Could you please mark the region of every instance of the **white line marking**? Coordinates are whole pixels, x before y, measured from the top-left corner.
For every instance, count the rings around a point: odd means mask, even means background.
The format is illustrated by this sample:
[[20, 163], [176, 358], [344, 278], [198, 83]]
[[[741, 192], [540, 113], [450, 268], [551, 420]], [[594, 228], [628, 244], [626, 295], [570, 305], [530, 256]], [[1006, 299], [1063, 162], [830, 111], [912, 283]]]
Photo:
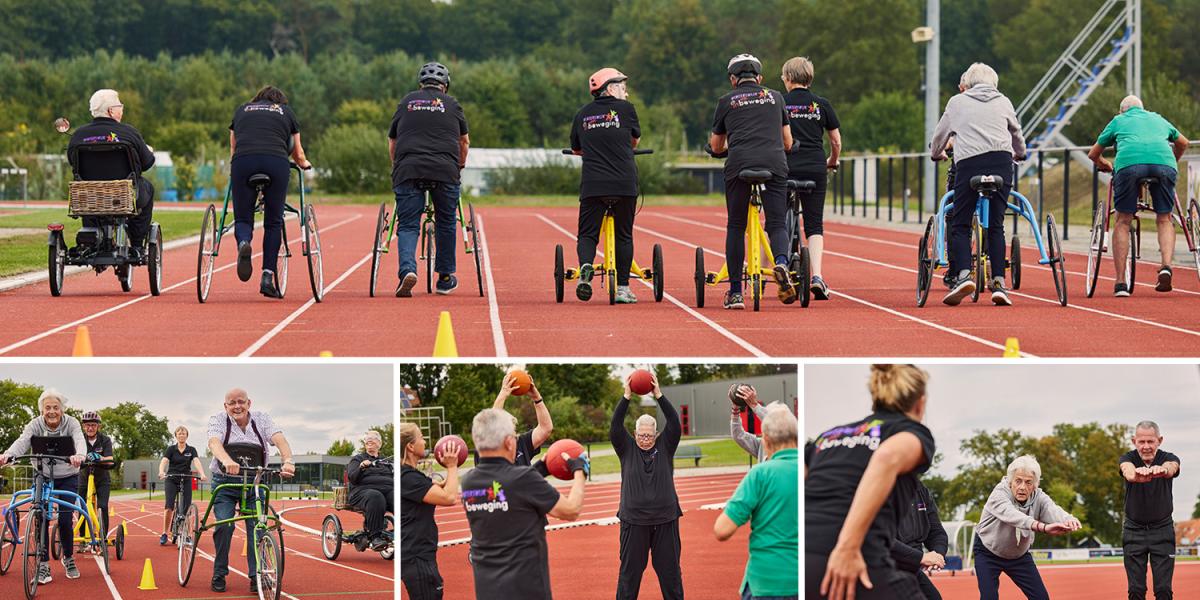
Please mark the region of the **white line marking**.
[[115, 600], [122, 600], [122, 598], [109, 574], [104, 570], [104, 563], [100, 556], [94, 554], [93, 556], [109, 590]]
[[489, 306], [489, 317], [491, 324], [493, 342], [496, 358], [503, 358], [508, 356], [506, 344], [504, 337], [495, 290], [495, 286], [487, 240], [485, 232], [483, 213], [477, 213], [477, 221], [482, 249], [482, 260], [484, 267], [487, 285], [487, 294]]

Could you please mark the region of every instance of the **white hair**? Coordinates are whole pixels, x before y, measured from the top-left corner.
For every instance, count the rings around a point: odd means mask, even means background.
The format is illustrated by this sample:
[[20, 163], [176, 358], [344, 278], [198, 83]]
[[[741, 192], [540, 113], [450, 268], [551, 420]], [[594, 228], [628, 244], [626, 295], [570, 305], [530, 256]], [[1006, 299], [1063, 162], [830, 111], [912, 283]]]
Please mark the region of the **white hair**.
[[65, 410], [67, 402], [66, 397], [53, 388], [48, 388], [38, 397], [38, 409], [40, 414], [45, 411], [45, 401], [48, 399], [57, 399], [64, 410]]
[[1134, 433], [1136, 434], [1137, 430], [1141, 430], [1146, 429], [1153, 430], [1155, 436], [1160, 436], [1160, 429], [1157, 423], [1153, 421], [1145, 420], [1140, 422], [1136, 425]]
[[986, 64], [977, 62], [972, 64], [964, 73], [960, 79], [960, 84], [966, 86], [968, 89], [980, 84], [985, 84], [994, 87], [998, 87], [998, 75], [994, 69]]
[[766, 407], [767, 414], [762, 418], [762, 430], [764, 440], [776, 446], [787, 444], [796, 444], [798, 439], [798, 423], [796, 417], [787, 405], [777, 401], [770, 404]]
[[635, 429], [643, 428], [643, 426], [657, 430], [657, 421], [654, 416], [648, 414], [644, 414], [639, 416], [635, 424]]
[[1035, 457], [1028, 455], [1023, 455], [1013, 460], [1009, 465], [1007, 470], [1007, 474], [1010, 479], [1018, 472], [1025, 472], [1033, 476], [1035, 484], [1040, 483], [1041, 472], [1041, 468]]
[[1129, 95], [1122, 99], [1120, 106], [1120, 113], [1123, 113], [1132, 107], [1145, 108], [1142, 101], [1137, 95]]
[[515, 435], [515, 419], [508, 413], [500, 409], [486, 409], [481, 411], [474, 417], [472, 425], [472, 435], [476, 449], [480, 451], [489, 451], [502, 449], [505, 438]]
[[363, 435], [362, 440], [364, 443], [369, 439], [373, 438], [379, 442], [382, 446], [382, 437], [380, 433], [376, 430], [369, 430]]

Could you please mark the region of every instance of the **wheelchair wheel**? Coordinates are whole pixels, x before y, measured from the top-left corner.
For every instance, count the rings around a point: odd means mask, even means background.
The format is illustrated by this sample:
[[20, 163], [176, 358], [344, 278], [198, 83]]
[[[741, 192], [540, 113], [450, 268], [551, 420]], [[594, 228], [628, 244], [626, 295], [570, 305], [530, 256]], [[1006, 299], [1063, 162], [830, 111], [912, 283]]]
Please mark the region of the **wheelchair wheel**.
[[812, 295], [811, 288], [811, 259], [808, 247], [801, 247], [798, 254], [793, 254], [790, 262], [789, 269], [792, 272], [802, 308], [807, 308], [810, 304]]
[[63, 237], [62, 231], [56, 231], [51, 233], [53, 242], [49, 245], [48, 254], [49, 283], [52, 296], [57, 297], [61, 295], [64, 281], [66, 257], [66, 247]]
[[27, 600], [33, 600], [38, 585], [37, 570], [41, 563], [40, 556], [41, 551], [45, 550], [47, 540], [43, 537], [42, 522], [44, 516], [41, 510], [35, 509], [30, 512], [26, 524], [24, 540], [23, 565], [24, 589]]
[[179, 585], [185, 587], [190, 579], [194, 563], [200, 536], [197, 507], [193, 504], [189, 506], [185, 520], [186, 525], [185, 529], [178, 538], [178, 548], [177, 573]]
[[49, 523], [48, 530], [48, 542], [50, 546], [50, 555], [52, 559], [59, 560], [62, 555], [62, 548], [59, 536], [57, 519]]
[[390, 242], [391, 232], [387, 201], [380, 204], [373, 241], [372, 261], [371, 265], [369, 295], [371, 297], [375, 297], [378, 275], [383, 253], [387, 251]]
[[1020, 240], [1018, 236], [1014, 235], [1011, 241], [1010, 248], [1010, 252], [1009, 265], [1011, 273], [1011, 285], [1013, 290], [1019, 290], [1021, 281], [1021, 253]]
[[1061, 306], [1067, 306], [1068, 302], [1065, 266], [1065, 260], [1063, 256], [1059, 233], [1052, 215], [1046, 215], [1046, 232], [1047, 254], [1050, 259], [1050, 265], [1058, 299]]
[[304, 206], [302, 218], [303, 222], [302, 231], [303, 240], [302, 247], [303, 252], [306, 256], [308, 267], [310, 284], [314, 300], [319, 303], [323, 300], [324, 288], [323, 262], [318, 221], [315, 212], [315, 208], [310, 204]]
[[322, 552], [326, 559], [335, 561], [340, 553], [343, 530], [339, 519], [335, 514], [330, 514], [325, 517], [322, 524]]
[[564, 300], [565, 284], [564, 247], [559, 243], [555, 249], [555, 264], [554, 268], [555, 296], [556, 302], [561, 304]]
[[974, 265], [974, 275], [976, 286], [974, 291], [971, 295], [971, 299], [974, 304], [978, 301], [981, 291], [986, 282], [986, 267], [987, 259], [984, 249], [985, 242], [981, 225], [977, 216], [973, 216], [972, 220], [971, 233], [972, 253]]
[[615, 305], [617, 282], [615, 269], [608, 269], [605, 275], [607, 280], [605, 284], [607, 288], [610, 305]]
[[114, 268], [114, 272], [119, 282], [123, 292], [131, 292], [133, 287], [132, 275], [133, 267], [129, 264], [125, 264], [123, 265], [116, 265]]
[[261, 600], [278, 600], [281, 591], [282, 571], [282, 556], [283, 550], [273, 535], [268, 534], [259, 538], [257, 542], [259, 557], [258, 567], [256, 575], [258, 579], [258, 595]]
[[123, 560], [125, 551], [125, 526], [121, 526], [117, 528], [115, 536], [115, 550], [117, 560]]
[[1093, 297], [1099, 278], [1099, 274], [1106, 243], [1108, 224], [1108, 206], [1104, 203], [1098, 203], [1094, 211], [1089, 243], [1088, 260], [1085, 275], [1085, 293], [1088, 298]]
[[214, 206], [210, 204], [207, 208], [203, 218], [198, 251], [197, 268], [197, 295], [199, 303], [204, 303], [208, 297], [213, 277], [215, 257], [219, 240]]
[[756, 313], [760, 310], [762, 286], [762, 275], [756, 273], [751, 276], [749, 281], [751, 288], [751, 292], [753, 303], [753, 309]]
[[934, 270], [937, 259], [935, 252], [936, 245], [935, 232], [935, 217], [931, 216], [928, 220], [924, 233], [919, 241], [918, 252], [917, 284], [916, 295], [917, 306], [922, 307], [926, 304], [931, 288]]
[[1140, 219], [1135, 218], [1132, 223], [1130, 229], [1130, 244], [1126, 262], [1126, 279], [1128, 290], [1131, 295], [1134, 293], [1135, 288], [1137, 264], [1140, 256]]
[[652, 285], [655, 302], [661, 302], [663, 297], [665, 284], [663, 268], [663, 254], [661, 244], [655, 244], [653, 247], [652, 260]]
[[473, 205], [468, 203], [469, 230], [471, 242], [471, 253], [474, 259], [477, 275], [477, 285], [480, 298], [484, 296], [484, 292], [481, 262], [481, 252], [479, 248], [478, 235], [478, 222], [475, 216]]
[[6, 513], [0, 521], [0, 576], [7, 573], [15, 556], [17, 545], [17, 532], [15, 528], [10, 526], [10, 524], [19, 524], [19, 516], [15, 510], [10, 514]]
[[281, 226], [281, 243], [279, 251], [276, 273], [276, 278], [277, 288], [281, 296], [285, 296], [287, 288], [288, 282], [290, 250], [287, 231], [287, 225], [286, 221]]
[[433, 289], [433, 273], [435, 242], [435, 227], [433, 221], [427, 221], [423, 227], [422, 236], [422, 250], [423, 256], [426, 262], [426, 275], [427, 293], [432, 293]]
[[698, 246], [695, 251], [695, 265], [694, 280], [696, 299], [696, 305], [699, 309], [704, 307], [704, 296], [706, 281], [706, 277], [703, 248]]
[[162, 236], [160, 227], [155, 223], [152, 227], [147, 248], [146, 264], [148, 270], [149, 288], [152, 296], [158, 296], [161, 294], [162, 274]]

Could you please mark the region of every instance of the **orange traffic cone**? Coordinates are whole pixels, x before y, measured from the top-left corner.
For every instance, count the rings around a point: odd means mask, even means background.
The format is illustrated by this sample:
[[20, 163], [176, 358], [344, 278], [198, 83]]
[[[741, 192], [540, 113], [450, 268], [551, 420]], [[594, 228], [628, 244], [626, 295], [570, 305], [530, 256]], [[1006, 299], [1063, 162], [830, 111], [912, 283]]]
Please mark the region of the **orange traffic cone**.
[[72, 357], [90, 357], [94, 356], [89, 333], [89, 328], [85, 325], [81, 325], [77, 329], [74, 342]]

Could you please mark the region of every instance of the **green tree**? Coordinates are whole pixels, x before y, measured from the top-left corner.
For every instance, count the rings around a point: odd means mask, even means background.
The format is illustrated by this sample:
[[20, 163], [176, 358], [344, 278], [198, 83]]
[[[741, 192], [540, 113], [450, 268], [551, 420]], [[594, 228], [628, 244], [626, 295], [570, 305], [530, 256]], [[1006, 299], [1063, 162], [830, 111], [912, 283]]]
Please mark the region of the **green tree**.
[[382, 442], [380, 452], [381, 456], [395, 457], [396, 453], [394, 439], [395, 425], [393, 421], [388, 423], [371, 428], [380, 433]]
[[845, 141], [847, 149], [874, 152], [919, 151], [923, 145], [923, 103], [912, 95], [891, 91], [885, 92], [879, 91], [864, 97], [851, 107], [841, 119], [842, 130], [845, 134]]
[[346, 439], [341, 439], [333, 442], [326, 452], [327, 455], [334, 456], [351, 456], [356, 452], [356, 447], [354, 443]]
[[9, 379], [0, 380], [0, 437], [1, 443], [7, 444], [19, 437], [27, 424], [38, 415], [37, 400], [44, 389], [40, 386], [22, 383]]
[[1200, 519], [1200, 495], [1198, 495], [1196, 503], [1193, 510], [1192, 517], [1194, 519]]
[[102, 419], [104, 431], [113, 439], [115, 457], [118, 462], [136, 458], [156, 456], [169, 444], [172, 439], [166, 418], [156, 416], [141, 404], [133, 402], [123, 402], [114, 407], [103, 408], [98, 411]]
[[321, 139], [321, 143], [312, 150], [313, 161], [329, 171], [319, 180], [323, 190], [334, 193], [385, 193], [390, 189], [391, 171], [386, 151], [387, 147], [385, 131], [378, 127], [359, 124], [355, 125], [338, 125], [330, 128]]
[[527, 369], [542, 394], [546, 399], [568, 397], [575, 398], [581, 404], [609, 409], [618, 401], [623, 392], [623, 387], [613, 374], [610, 366], [606, 364], [531, 364]]

